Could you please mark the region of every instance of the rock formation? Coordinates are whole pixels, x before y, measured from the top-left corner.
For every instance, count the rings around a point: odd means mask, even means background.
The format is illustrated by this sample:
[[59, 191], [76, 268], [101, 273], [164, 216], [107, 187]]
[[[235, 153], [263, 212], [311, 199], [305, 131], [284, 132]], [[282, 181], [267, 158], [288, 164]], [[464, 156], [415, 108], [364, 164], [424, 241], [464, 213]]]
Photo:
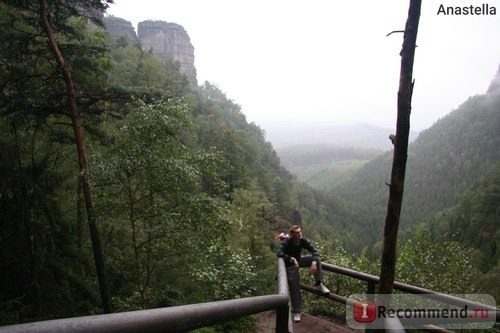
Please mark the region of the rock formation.
[[125, 36], [134, 42], [139, 42], [137, 35], [131, 22], [117, 17], [109, 16], [102, 19], [105, 25], [112, 38], [117, 39], [121, 37]]
[[170, 59], [179, 62], [180, 66], [180, 71], [184, 74], [191, 83], [196, 84], [196, 70], [194, 64], [194, 48], [187, 33], [182, 26], [174, 23], [169, 23], [162, 21], [153, 21], [149, 20], [138, 23], [138, 36], [141, 43], [141, 46], [144, 51], [151, 51], [156, 56], [161, 59]]
[[164, 21], [155, 21], [149, 20], [138, 23], [138, 34], [136, 35], [134, 28], [130, 22], [120, 18], [109, 16], [103, 20], [107, 29], [112, 37], [116, 39], [125, 35], [129, 37], [135, 42], [139, 42], [143, 50], [147, 52], [151, 51], [153, 55], [161, 59], [167, 60], [168, 59], [179, 63], [180, 67], [180, 72], [183, 73], [191, 84], [197, 85], [197, 76], [196, 69], [194, 65], [194, 48], [190, 41], [189, 36], [182, 26], [174, 23], [168, 23]]

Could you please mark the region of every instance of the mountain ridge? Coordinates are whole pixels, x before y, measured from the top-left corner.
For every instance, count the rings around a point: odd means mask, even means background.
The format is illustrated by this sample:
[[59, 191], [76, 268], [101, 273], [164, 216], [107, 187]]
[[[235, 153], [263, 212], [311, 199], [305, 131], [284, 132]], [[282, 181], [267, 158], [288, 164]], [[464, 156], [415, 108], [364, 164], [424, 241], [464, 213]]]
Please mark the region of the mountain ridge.
[[[490, 90], [484, 94], [471, 97], [428, 129], [421, 132], [416, 140], [409, 145], [400, 231], [411, 231], [419, 224], [429, 224], [433, 219], [435, 214], [457, 204], [463, 192], [478, 185], [483, 177], [492, 173], [500, 158], [500, 95]], [[385, 152], [364, 165], [349, 179], [331, 190], [332, 194], [342, 199], [358, 211], [358, 218], [349, 224], [360, 233], [375, 228], [372, 233], [377, 235], [381, 233], [386, 212], [392, 157], [391, 152]], [[366, 245], [373, 244], [378, 241], [367, 234]]]

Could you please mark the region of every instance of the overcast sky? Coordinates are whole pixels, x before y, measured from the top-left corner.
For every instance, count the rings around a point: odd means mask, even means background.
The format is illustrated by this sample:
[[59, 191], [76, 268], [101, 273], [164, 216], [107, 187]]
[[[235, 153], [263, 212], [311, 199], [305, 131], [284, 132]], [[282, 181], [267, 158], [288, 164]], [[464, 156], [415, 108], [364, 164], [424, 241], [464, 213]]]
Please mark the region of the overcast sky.
[[[132, 0], [116, 0], [107, 13], [131, 21], [137, 31], [137, 22], [150, 19], [177, 23], [185, 28], [193, 44], [199, 85], [207, 80], [221, 89], [228, 97], [241, 106], [249, 122], [254, 122], [265, 129], [269, 122], [280, 121], [352, 123], [363, 122], [395, 129], [397, 108], [396, 104], [400, 66], [400, 52], [403, 39], [403, 34], [385, 35], [394, 30], [404, 30], [410, 0], [345, 0]], [[412, 130], [419, 131], [429, 127], [437, 120], [456, 108], [470, 96], [486, 91], [500, 64], [500, 0], [423, 0], [417, 43], [414, 71], [415, 84], [411, 120]], [[451, 16], [437, 15], [440, 4], [447, 6], [480, 5], [484, 3], [496, 8], [497, 15]]]

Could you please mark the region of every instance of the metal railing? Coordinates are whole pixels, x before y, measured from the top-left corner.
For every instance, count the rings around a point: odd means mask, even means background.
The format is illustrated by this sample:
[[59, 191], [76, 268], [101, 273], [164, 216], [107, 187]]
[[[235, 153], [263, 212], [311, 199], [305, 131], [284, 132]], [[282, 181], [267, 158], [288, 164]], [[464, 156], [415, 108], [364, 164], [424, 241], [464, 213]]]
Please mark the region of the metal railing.
[[[278, 258], [278, 290], [276, 294], [221, 301], [202, 303], [164, 308], [89, 316], [44, 321], [0, 327], [0, 333], [73, 333], [94, 332], [98, 333], [167, 332], [183, 332], [220, 323], [271, 310], [276, 310], [276, 333], [293, 332], [290, 317], [288, 285], [285, 266], [283, 260]], [[350, 269], [325, 263], [322, 263], [323, 270], [332, 272], [367, 282], [367, 294], [374, 294], [376, 285], [379, 281], [379, 277]], [[457, 297], [402, 283], [394, 282], [394, 289], [413, 294], [431, 294], [441, 301], [450, 304], [464, 304], [464, 300]], [[313, 287], [301, 284], [303, 290], [323, 296], [337, 302], [346, 304], [353, 301], [349, 298], [331, 293], [324, 295], [319, 292]], [[398, 321], [386, 322], [386, 327], [404, 333], [404, 328]], [[426, 329], [433, 331], [446, 331], [438, 327], [430, 325]], [[497, 322], [500, 317], [500, 311], [493, 307], [488, 307], [496, 312]], [[478, 304], [470, 301], [471, 306]]]
[[271, 310], [276, 310], [276, 332], [281, 333], [289, 332], [288, 324], [289, 320], [289, 301], [288, 286], [284, 262], [281, 258], [278, 262], [278, 290], [277, 294], [195, 304], [155, 309], [108, 314], [60, 319], [0, 327], [0, 333], [86, 333], [90, 332], [97, 333], [122, 333], [145, 332], [149, 333], [158, 332], [184, 332], [251, 315]]
[[[461, 306], [468, 305], [474, 308], [480, 308], [487, 309], [495, 313], [497, 323], [500, 319], [500, 311], [498, 308], [463, 299], [458, 297], [403, 283], [397, 282], [393, 282], [394, 289], [400, 291], [408, 293], [424, 295], [433, 299], [433, 300], [448, 304]], [[378, 276], [373, 275], [338, 266], [326, 263], [322, 263], [323, 270], [332, 272], [352, 278], [367, 282], [366, 294], [376, 294], [375, 289], [380, 280]], [[326, 295], [322, 295], [313, 287], [301, 283], [301, 289], [311, 292], [341, 303], [346, 304], [354, 302], [346, 297], [331, 293]], [[386, 328], [391, 327], [391, 329], [399, 331], [404, 331], [403, 327], [399, 321], [400, 320], [385, 322]], [[446, 330], [434, 325], [426, 325], [424, 328], [430, 331], [440, 331], [445, 332]]]
[[[471, 301], [470, 301], [450, 295], [411, 285], [395, 281], [393, 285], [395, 290], [401, 291], [412, 294], [433, 295], [432, 299], [441, 301], [441, 302], [454, 305], [466, 305], [477, 306], [479, 305], [484, 308], [487, 308], [495, 312], [498, 321], [500, 318], [500, 312], [497, 308]], [[330, 264], [324, 263], [322, 266], [323, 270], [329, 271], [354, 278], [360, 280], [367, 281], [367, 294], [374, 294], [376, 285], [381, 279], [377, 276], [353, 270]]]

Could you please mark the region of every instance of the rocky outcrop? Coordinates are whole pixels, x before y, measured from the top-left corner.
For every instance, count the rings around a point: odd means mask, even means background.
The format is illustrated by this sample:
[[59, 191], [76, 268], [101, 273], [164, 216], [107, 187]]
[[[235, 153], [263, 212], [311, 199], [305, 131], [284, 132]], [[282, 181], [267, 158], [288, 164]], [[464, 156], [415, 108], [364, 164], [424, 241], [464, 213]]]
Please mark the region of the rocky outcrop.
[[180, 66], [180, 70], [192, 84], [197, 84], [196, 75], [196, 69], [194, 65], [194, 48], [187, 33], [182, 26], [174, 23], [169, 23], [162, 21], [149, 21], [140, 22], [138, 26], [138, 36], [141, 43], [141, 46], [144, 51], [150, 51], [156, 56], [161, 59], [170, 59], [179, 62]]
[[128, 38], [134, 42], [139, 42], [137, 35], [131, 22], [118, 17], [108, 16], [103, 19], [103, 22], [105, 25], [112, 38], [117, 39], [124, 36]]
[[164, 21], [155, 21], [149, 20], [138, 23], [138, 31], [137, 35], [131, 23], [123, 19], [111, 16], [108, 16], [103, 20], [107, 29], [112, 37], [116, 39], [125, 36], [129, 37], [133, 42], [139, 42], [143, 50], [147, 52], [151, 51], [153, 55], [161, 59], [167, 60], [172, 60], [179, 63], [180, 67], [180, 72], [185, 75], [189, 82], [196, 86], [197, 84], [197, 73], [194, 64], [194, 48], [190, 41], [189, 36], [182, 26], [174, 23], [168, 23]]

